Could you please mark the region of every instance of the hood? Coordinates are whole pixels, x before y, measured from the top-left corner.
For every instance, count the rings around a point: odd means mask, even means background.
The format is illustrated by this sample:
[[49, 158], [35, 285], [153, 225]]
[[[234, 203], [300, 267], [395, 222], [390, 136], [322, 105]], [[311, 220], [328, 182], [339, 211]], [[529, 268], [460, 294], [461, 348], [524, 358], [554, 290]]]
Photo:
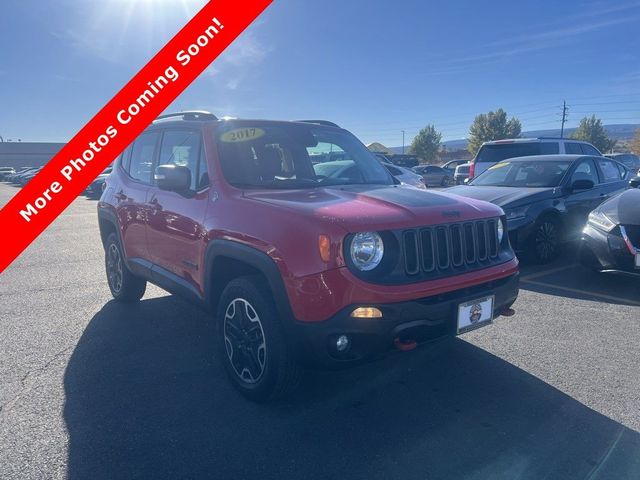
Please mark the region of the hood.
[[446, 191], [454, 194], [490, 202], [504, 208], [507, 204], [511, 208], [520, 206], [546, 199], [555, 197], [560, 187], [531, 188], [521, 187], [503, 187], [481, 186], [457, 186], [447, 189]]
[[608, 217], [613, 223], [620, 225], [640, 225], [640, 190], [636, 189], [631, 189], [623, 192], [600, 205], [598, 209]]
[[485, 202], [460, 197], [442, 192], [431, 192], [404, 186], [355, 185], [301, 190], [276, 190], [244, 191], [245, 198], [269, 204], [294, 211], [307, 217], [316, 216], [319, 220], [339, 224], [348, 230], [379, 230], [416, 227], [499, 216], [503, 213], [499, 208]]

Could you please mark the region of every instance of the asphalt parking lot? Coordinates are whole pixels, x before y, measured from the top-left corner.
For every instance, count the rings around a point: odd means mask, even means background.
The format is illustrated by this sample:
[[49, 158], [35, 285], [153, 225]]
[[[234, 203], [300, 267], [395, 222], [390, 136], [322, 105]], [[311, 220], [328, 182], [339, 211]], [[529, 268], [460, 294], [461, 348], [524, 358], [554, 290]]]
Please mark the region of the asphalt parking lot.
[[[592, 275], [576, 265], [571, 247], [559, 262], [545, 267], [522, 266], [523, 281], [516, 316], [498, 319], [491, 327], [345, 371], [310, 374], [292, 399], [271, 405], [254, 405], [234, 392], [211, 348], [214, 331], [211, 317], [180, 299], [152, 286], [139, 304], [127, 307], [112, 302], [104, 276], [94, 201], [80, 197], [0, 277], [0, 478], [40, 479], [45, 478], [206, 478], [481, 479], [539, 479], [543, 478], [610, 479], [640, 478], [640, 280]], [[18, 190], [0, 183], [0, 206]]]

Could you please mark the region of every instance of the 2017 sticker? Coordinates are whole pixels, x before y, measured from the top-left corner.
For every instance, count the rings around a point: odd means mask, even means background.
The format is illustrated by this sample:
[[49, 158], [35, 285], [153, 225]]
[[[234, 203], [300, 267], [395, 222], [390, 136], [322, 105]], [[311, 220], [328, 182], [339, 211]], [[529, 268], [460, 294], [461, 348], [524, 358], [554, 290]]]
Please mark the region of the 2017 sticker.
[[252, 128], [240, 128], [229, 131], [224, 133], [221, 137], [221, 141], [227, 143], [233, 143], [250, 141], [264, 136], [266, 132], [263, 129], [251, 127]]

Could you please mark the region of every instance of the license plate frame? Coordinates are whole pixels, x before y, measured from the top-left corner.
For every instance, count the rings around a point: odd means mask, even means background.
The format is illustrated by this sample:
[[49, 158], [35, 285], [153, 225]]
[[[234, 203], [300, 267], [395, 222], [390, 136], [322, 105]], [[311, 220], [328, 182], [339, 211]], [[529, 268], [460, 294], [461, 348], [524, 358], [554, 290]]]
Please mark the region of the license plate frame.
[[489, 325], [493, 322], [494, 315], [495, 295], [487, 296], [465, 302], [458, 305], [456, 323], [457, 321], [457, 333], [458, 335]]

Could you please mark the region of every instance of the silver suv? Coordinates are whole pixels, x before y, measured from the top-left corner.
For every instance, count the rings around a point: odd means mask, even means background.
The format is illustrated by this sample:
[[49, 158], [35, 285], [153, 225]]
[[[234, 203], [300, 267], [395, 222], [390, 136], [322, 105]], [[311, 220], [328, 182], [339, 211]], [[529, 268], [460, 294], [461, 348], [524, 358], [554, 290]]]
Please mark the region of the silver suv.
[[549, 137], [541, 137], [537, 138], [526, 138], [508, 139], [485, 142], [481, 147], [472, 161], [469, 173], [469, 179], [476, 177], [493, 165], [497, 163], [510, 158], [537, 155], [562, 154], [574, 154], [596, 156], [602, 156], [601, 152], [588, 142], [570, 139], [565, 139]]

